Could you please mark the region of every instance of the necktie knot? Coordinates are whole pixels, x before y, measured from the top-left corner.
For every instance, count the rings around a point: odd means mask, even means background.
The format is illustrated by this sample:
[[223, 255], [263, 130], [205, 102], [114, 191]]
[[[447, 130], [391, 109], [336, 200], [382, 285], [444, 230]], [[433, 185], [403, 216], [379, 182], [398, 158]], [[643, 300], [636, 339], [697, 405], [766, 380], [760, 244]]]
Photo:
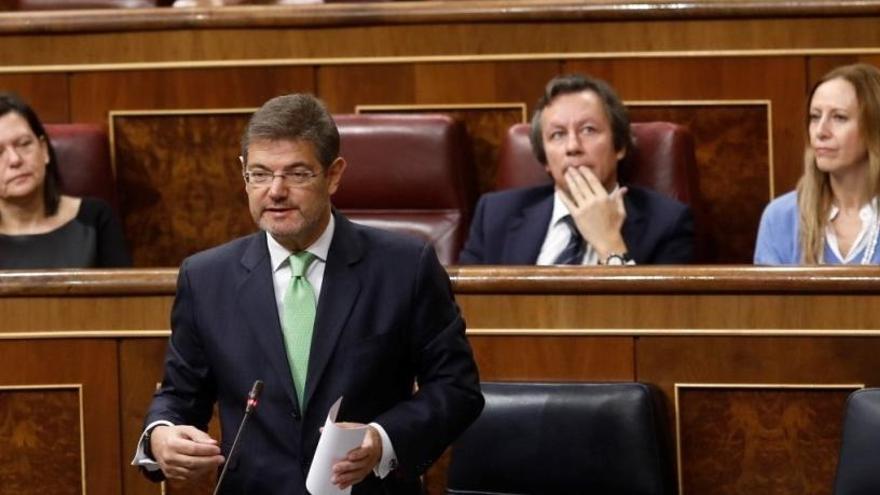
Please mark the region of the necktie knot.
[[307, 269], [315, 258], [313, 254], [307, 251], [301, 251], [296, 253], [290, 254], [289, 261], [293, 277], [303, 277]]

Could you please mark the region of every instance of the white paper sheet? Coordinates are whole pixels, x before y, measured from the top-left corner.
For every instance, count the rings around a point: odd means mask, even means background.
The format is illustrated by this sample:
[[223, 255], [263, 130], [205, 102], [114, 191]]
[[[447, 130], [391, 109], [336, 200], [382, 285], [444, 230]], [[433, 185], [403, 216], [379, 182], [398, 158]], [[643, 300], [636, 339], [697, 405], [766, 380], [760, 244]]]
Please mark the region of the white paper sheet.
[[306, 481], [306, 487], [311, 495], [349, 495], [352, 487], [342, 490], [330, 482], [332, 466], [337, 462], [343, 459], [349, 451], [361, 445], [367, 430], [368, 425], [352, 428], [344, 428], [337, 426], [336, 419], [342, 399], [341, 396], [330, 409]]

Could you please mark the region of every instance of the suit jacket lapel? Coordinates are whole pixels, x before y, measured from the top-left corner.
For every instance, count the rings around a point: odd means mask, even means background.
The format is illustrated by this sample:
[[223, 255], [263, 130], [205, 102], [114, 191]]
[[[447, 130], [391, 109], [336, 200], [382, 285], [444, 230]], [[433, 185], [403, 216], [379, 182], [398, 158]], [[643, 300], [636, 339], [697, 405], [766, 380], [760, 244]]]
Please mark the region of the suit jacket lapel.
[[252, 334], [262, 349], [266, 358], [277, 375], [278, 383], [284, 384], [285, 392], [293, 405], [297, 403], [292, 376], [286, 354], [274, 291], [271, 262], [269, 256], [265, 231], [254, 236], [251, 243], [240, 260], [242, 264], [248, 272], [236, 288], [236, 301]]
[[549, 187], [550, 194], [536, 203], [524, 209], [520, 217], [513, 220], [510, 225], [505, 240], [501, 260], [506, 264], [535, 265], [547, 231], [553, 208], [553, 188]]
[[362, 286], [352, 265], [363, 256], [363, 247], [350, 222], [334, 210], [336, 221], [336, 227], [327, 258], [321, 292], [316, 314], [315, 326], [309, 360], [305, 400], [308, 405], [318, 385], [333, 353]]

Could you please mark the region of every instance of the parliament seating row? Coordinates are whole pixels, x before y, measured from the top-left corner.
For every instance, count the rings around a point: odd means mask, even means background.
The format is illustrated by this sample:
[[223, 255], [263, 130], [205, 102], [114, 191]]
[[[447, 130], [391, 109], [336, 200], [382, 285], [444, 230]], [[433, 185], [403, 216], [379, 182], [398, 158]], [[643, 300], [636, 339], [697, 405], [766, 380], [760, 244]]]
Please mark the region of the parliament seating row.
[[[334, 198], [334, 205], [357, 222], [415, 235], [432, 242], [443, 264], [454, 264], [467, 235], [472, 210], [477, 198], [475, 170], [467, 133], [462, 123], [440, 114], [404, 115], [381, 114], [377, 115], [340, 115], [336, 117], [341, 137], [341, 153], [348, 163], [344, 181]], [[625, 178], [635, 184], [654, 189], [698, 208], [699, 201], [693, 140], [686, 127], [663, 122], [632, 124], [637, 150], [627, 161]], [[103, 197], [124, 216], [126, 212], [119, 199], [125, 192], [117, 190], [107, 135], [99, 126], [83, 124], [53, 124], [45, 126], [58, 156], [63, 190], [70, 195]], [[536, 185], [549, 181], [548, 175], [534, 157], [528, 139], [529, 125], [517, 124], [510, 129], [501, 146], [495, 190]]]

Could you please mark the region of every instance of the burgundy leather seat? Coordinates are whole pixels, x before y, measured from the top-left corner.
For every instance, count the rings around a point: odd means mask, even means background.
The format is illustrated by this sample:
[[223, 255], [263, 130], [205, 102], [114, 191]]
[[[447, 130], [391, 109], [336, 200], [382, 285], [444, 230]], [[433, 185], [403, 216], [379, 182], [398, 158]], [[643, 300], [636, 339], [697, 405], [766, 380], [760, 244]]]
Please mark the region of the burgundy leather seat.
[[475, 176], [466, 133], [462, 124], [445, 115], [376, 114], [372, 115], [334, 115], [341, 134], [341, 154], [349, 164], [341, 185], [333, 199], [334, 205], [356, 222], [390, 230], [411, 234], [432, 242], [442, 263], [453, 264], [466, 237], [476, 190]]
[[[636, 145], [634, 152], [626, 161], [625, 170], [621, 171], [621, 181], [656, 190], [682, 202], [694, 206], [698, 196], [698, 181], [693, 139], [687, 127], [667, 122], [632, 123], [631, 128]], [[495, 190], [549, 183], [551, 179], [533, 154], [529, 140], [530, 124], [516, 124], [510, 128], [501, 146]]]
[[118, 211], [118, 206], [114, 176], [111, 163], [107, 133], [99, 125], [85, 124], [46, 124], [45, 128], [56, 154], [62, 183], [61, 188], [64, 193], [76, 196], [89, 196], [103, 199]]

